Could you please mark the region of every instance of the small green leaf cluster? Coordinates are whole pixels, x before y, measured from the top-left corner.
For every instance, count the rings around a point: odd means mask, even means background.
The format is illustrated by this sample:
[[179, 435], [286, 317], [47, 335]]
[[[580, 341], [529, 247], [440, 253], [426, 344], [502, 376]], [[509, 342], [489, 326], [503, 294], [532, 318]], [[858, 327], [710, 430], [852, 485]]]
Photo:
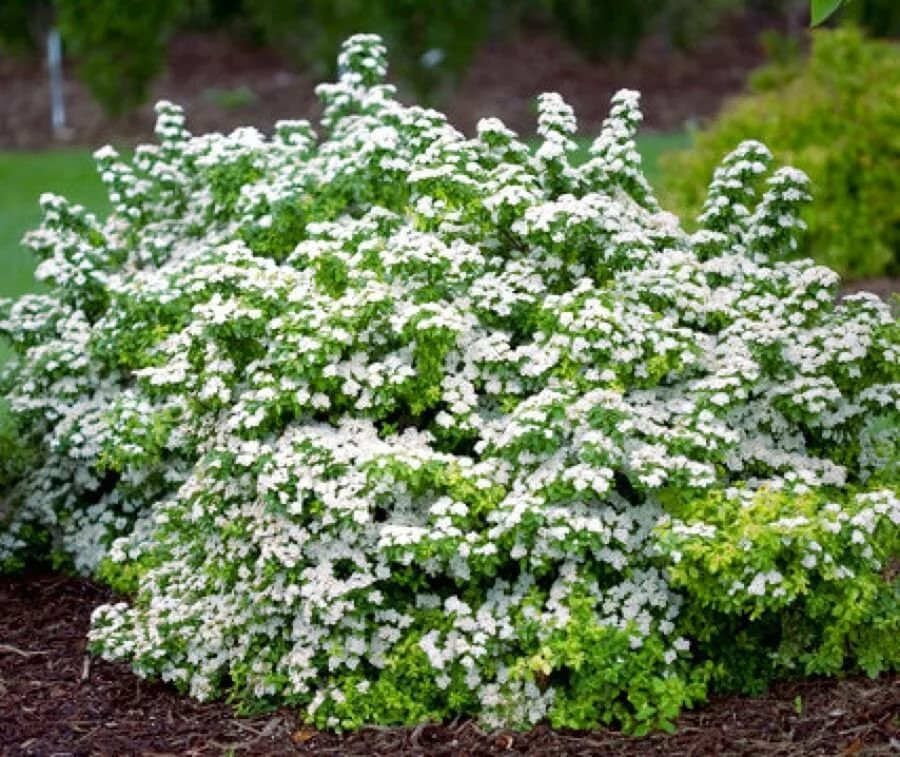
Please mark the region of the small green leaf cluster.
[[696, 134], [694, 148], [664, 157], [664, 198], [682, 215], [693, 218], [701, 211], [706, 183], [724, 154], [740, 139], [751, 137], [767, 144], [781, 159], [803, 170], [811, 179], [816, 199], [801, 215], [810, 228], [798, 251], [854, 279], [900, 272], [900, 173], [896, 168], [900, 160], [900, 49], [895, 42], [868, 40], [854, 27], [834, 30], [818, 30], [812, 34], [812, 50], [807, 62], [774, 63], [756, 73], [753, 80], [755, 92], [731, 101], [710, 126]]
[[157, 144], [139, 147], [130, 163], [106, 147], [95, 156], [114, 211], [105, 221], [53, 194], [42, 197], [43, 225], [26, 237], [48, 290], [2, 305], [0, 328], [17, 353], [1, 379], [9, 414], [0, 426], [0, 449], [18, 451], [0, 468], [6, 488], [0, 518], [0, 561], [6, 569], [49, 554], [125, 593], [128, 599], [96, 608], [89, 637], [93, 651], [205, 699], [227, 695], [245, 713], [289, 704], [320, 728], [348, 728], [472, 716], [491, 727], [612, 725], [636, 733], [673, 728], [679, 711], [719, 689], [759, 690], [775, 675], [863, 669], [872, 674], [897, 667], [898, 401], [900, 397], [900, 338], [888, 306], [870, 294], [836, 301], [837, 275], [794, 254], [809, 182], [797, 169], [769, 170], [771, 155], [760, 142], [743, 142], [717, 167], [695, 234], [661, 209], [642, 172], [633, 137], [641, 119], [636, 92], [620, 91], [586, 161], [575, 161], [576, 114], [558, 94], [538, 98], [539, 145], [531, 147], [497, 119], [484, 119], [468, 138], [435, 111], [399, 103], [385, 79], [385, 51], [377, 37], [361, 34], [344, 43], [336, 82], [319, 86], [324, 112], [319, 136], [307, 122], [281, 121], [269, 137], [253, 129], [192, 137], [178, 107], [158, 105]]
[[870, 674], [900, 666], [900, 646], [896, 642], [897, 619], [900, 614], [900, 595], [884, 591], [885, 583], [895, 581], [896, 559], [900, 551], [900, 535], [896, 527], [895, 500], [885, 493], [855, 493], [848, 497], [826, 489], [793, 496], [776, 490], [713, 492], [702, 499], [683, 502], [658, 524], [659, 552], [668, 559], [670, 580], [689, 594], [704, 610], [692, 635], [702, 646], [713, 641], [720, 628], [710, 629], [710, 616], [732, 616], [769, 630], [770, 637], [753, 636], [748, 652], [757, 663], [737, 689], [753, 689], [754, 679], [766, 668], [766, 677], [840, 673], [851, 659]]

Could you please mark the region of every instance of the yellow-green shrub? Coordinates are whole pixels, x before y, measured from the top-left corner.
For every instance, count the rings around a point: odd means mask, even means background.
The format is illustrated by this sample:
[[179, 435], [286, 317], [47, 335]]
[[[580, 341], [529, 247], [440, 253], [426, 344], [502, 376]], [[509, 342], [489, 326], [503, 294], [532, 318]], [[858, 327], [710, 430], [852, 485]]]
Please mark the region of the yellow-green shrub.
[[896, 273], [900, 267], [900, 47], [897, 43], [869, 40], [853, 27], [814, 33], [810, 59], [800, 63], [771, 65], [758, 72], [751, 81], [752, 94], [730, 102], [714, 123], [697, 135], [692, 150], [664, 157], [663, 170], [668, 202], [663, 203], [685, 217], [699, 214], [711, 175], [724, 155], [743, 139], [754, 138], [766, 143], [778, 161], [798, 167], [810, 176], [816, 201], [805, 209], [804, 218], [810, 228], [799, 251], [853, 278]]

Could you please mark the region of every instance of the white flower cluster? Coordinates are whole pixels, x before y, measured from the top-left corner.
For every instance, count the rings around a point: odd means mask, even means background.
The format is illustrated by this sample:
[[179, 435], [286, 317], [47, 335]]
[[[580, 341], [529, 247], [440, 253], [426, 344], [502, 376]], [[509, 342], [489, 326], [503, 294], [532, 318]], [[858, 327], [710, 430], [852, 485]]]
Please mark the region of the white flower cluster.
[[[581, 690], [568, 679], [602, 667], [643, 665], [660, 682], [690, 678], [689, 644], [677, 631], [688, 595], [671, 584], [654, 535], [674, 503], [715, 490], [807, 492], [816, 488], [895, 487], [899, 362], [897, 325], [884, 303], [864, 294], [835, 303], [836, 276], [806, 260], [789, 260], [808, 183], [796, 170], [778, 170], [755, 205], [752, 186], [771, 160], [763, 145], [746, 142], [727, 158], [713, 181], [700, 232], [690, 235], [656, 204], [634, 145], [638, 94], [621, 91], [584, 165], [571, 162], [576, 116], [558, 94], [538, 99], [540, 144], [534, 151], [496, 119], [483, 120], [469, 140], [434, 111], [400, 104], [383, 80], [386, 56], [377, 38], [361, 34], [344, 44], [338, 82], [318, 88], [326, 107], [321, 138], [304, 122], [279, 122], [272, 139], [250, 129], [193, 138], [176, 106], [159, 104], [158, 146], [140, 148], [130, 166], [108, 147], [95, 155], [115, 211], [105, 223], [59, 198], [44, 196], [44, 225], [27, 237], [51, 290], [0, 309], [0, 327], [20, 354], [3, 378], [8, 402], [36, 459], [15, 486], [0, 537], [0, 563], [29, 548], [29, 533], [48, 533], [81, 571], [116, 581], [137, 575], [135, 601], [102, 606], [94, 615], [90, 640], [107, 658], [129, 660], [140, 675], [159, 675], [206, 699], [230, 686], [239, 700], [302, 703], [323, 726], [409, 721], [468, 711], [493, 724], [529, 725], [546, 716], [577, 726], [568, 709]], [[628, 672], [586, 711], [625, 723], [617, 692], [630, 690]], [[721, 530], [689, 519], [676, 525], [678, 538], [716, 540]], [[778, 590], [782, 576], [772, 571], [748, 580], [750, 596]], [[864, 542], [885, 513], [873, 506], [853, 526]]]

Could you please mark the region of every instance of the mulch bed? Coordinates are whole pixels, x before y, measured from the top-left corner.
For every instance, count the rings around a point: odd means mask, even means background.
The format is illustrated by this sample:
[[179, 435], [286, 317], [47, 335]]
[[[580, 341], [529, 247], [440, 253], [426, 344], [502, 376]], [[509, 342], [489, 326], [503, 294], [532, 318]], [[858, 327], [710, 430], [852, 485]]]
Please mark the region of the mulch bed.
[[844, 283], [841, 292], [842, 295], [846, 295], [861, 292], [870, 292], [876, 294], [882, 299], [890, 303], [894, 297], [900, 295], [900, 277], [887, 277], [867, 279], [862, 279]]
[[[526, 28], [484, 46], [475, 57], [452, 96], [437, 104], [448, 113], [450, 121], [470, 134], [482, 116], [499, 116], [512, 128], [529, 135], [535, 128], [534, 98], [543, 91], [558, 91], [574, 106], [585, 134], [595, 133], [608, 112], [610, 94], [624, 86], [641, 90], [646, 129], [653, 131], [682, 130], [687, 123], [715, 115], [724, 98], [740, 93], [748, 73], [766, 58], [759, 36], [764, 29], [785, 29], [783, 15], [744, 11], [734, 14], [690, 50], [676, 49], [657, 36], [648, 37], [630, 62], [587, 60], [549, 30]], [[189, 127], [194, 133], [229, 131], [237, 126], [254, 125], [269, 133], [277, 118], [318, 118], [320, 108], [313, 91], [318, 78], [291, 65], [283, 56], [256, 48], [227, 35], [194, 33], [175, 36], [169, 46], [166, 69], [154, 83], [148, 103], [123, 119], [109, 120], [68, 65], [63, 83], [70, 143], [97, 146], [109, 141], [126, 144], [151, 138], [153, 122], [152, 103], [163, 98], [186, 107]], [[38, 149], [57, 144], [51, 131], [47, 76], [42, 60], [16, 60], [0, 55], [0, 148]], [[214, 91], [252, 91], [252, 102], [225, 105], [215, 99]]]
[[342, 736], [305, 729], [295, 712], [284, 710], [261, 717], [238, 719], [224, 703], [198, 704], [162, 684], [140, 681], [125, 667], [86, 656], [85, 635], [92, 609], [113, 595], [88, 581], [53, 575], [0, 578], [0, 755], [207, 755], [228, 753], [254, 755], [316, 754], [355, 755], [486, 755], [490, 754], [581, 755], [884, 755], [900, 753], [900, 675], [884, 676], [874, 681], [861, 677], [783, 683], [761, 698], [724, 697], [680, 718], [676, 735], [656, 734], [640, 740], [605, 731], [580, 733], [539, 727], [529, 733], [483, 733], [470, 721], [406, 728], [373, 728]]

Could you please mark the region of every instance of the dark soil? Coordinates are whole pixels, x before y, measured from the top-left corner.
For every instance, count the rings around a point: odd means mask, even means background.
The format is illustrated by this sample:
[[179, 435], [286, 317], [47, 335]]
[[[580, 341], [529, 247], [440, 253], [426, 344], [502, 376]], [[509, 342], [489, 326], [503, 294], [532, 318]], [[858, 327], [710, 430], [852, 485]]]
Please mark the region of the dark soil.
[[[438, 105], [447, 111], [452, 122], [469, 133], [482, 116], [498, 116], [521, 133], [533, 133], [535, 125], [534, 97], [544, 91], [558, 91], [573, 104], [585, 133], [596, 132], [607, 113], [610, 95], [622, 86], [641, 90], [647, 128], [652, 131], [681, 130], [686, 123], [714, 115], [724, 98], [739, 93], [750, 70], [764, 62], [764, 52], [758, 37], [763, 29], [784, 27], [783, 18], [741, 11], [691, 50], [678, 50], [657, 37], [648, 38], [630, 63], [588, 61], [554, 34], [538, 29], [523, 30], [504, 40], [490, 43], [479, 52], [453, 96]], [[124, 143], [149, 139], [153, 124], [152, 103], [163, 98], [185, 106], [192, 132], [227, 131], [239, 125], [254, 125], [268, 132], [278, 118], [317, 118], [320, 109], [313, 93], [316, 77], [297, 70], [279, 55], [245, 45], [225, 35], [182, 34], [171, 41], [166, 70], [155, 83], [148, 104], [123, 119], [108, 120], [69, 66], [66, 72], [64, 89], [70, 143], [98, 146], [109, 141]], [[19, 61], [0, 57], [0, 148], [43, 148], [54, 143], [50, 122], [47, 75], [41, 60]], [[215, 94], [249, 90], [250, 98], [230, 98], [230, 105]]]
[[676, 735], [658, 734], [640, 740], [605, 731], [585, 732], [555, 731], [543, 726], [527, 733], [483, 733], [470, 720], [415, 728], [374, 728], [342, 736], [305, 729], [296, 714], [286, 710], [260, 717], [238, 719], [224, 703], [200, 704], [176, 693], [170, 686], [138, 680], [128, 668], [88, 657], [85, 653], [85, 635], [92, 609], [112, 597], [107, 591], [87, 581], [51, 575], [0, 579], [0, 755], [208, 755], [230, 753], [253, 755], [320, 754], [351, 755], [485, 755], [489, 754], [574, 755], [598, 754], [611, 755], [884, 755], [900, 753], [900, 677], [892, 675], [872, 681], [862, 677], [811, 680], [779, 684], [767, 695], [752, 699], [737, 697], [720, 698], [680, 719]]
[[882, 277], [884, 278], [862, 279], [845, 283], [842, 289], [842, 294], [845, 295], [861, 292], [870, 292], [875, 294], [885, 301], [891, 302], [892, 298], [900, 294], [900, 278], [896, 277]]

